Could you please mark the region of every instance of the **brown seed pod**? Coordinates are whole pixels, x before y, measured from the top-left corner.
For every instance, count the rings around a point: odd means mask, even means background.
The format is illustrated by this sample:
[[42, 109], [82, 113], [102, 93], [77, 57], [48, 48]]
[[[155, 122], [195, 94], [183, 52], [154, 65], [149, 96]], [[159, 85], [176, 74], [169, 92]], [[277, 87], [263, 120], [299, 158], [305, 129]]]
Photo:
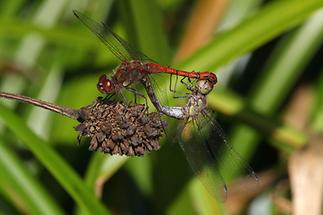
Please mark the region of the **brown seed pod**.
[[78, 119], [81, 123], [74, 128], [80, 132], [80, 136], [87, 136], [91, 138], [89, 149], [94, 151], [98, 150], [106, 153], [133, 156], [140, 156], [147, 152], [160, 149], [159, 138], [164, 134], [165, 122], [160, 119], [160, 114], [155, 112], [151, 113], [147, 113], [145, 105], [139, 104], [129, 104], [115, 103], [98, 98], [94, 103], [79, 110], [79, 117]]

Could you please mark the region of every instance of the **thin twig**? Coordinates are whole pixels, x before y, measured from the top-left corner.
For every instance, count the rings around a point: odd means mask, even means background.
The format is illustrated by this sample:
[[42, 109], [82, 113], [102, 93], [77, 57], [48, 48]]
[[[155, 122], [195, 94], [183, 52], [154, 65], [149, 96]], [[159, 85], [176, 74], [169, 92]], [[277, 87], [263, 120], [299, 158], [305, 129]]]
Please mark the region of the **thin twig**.
[[16, 100], [22, 102], [26, 103], [43, 108], [60, 114], [68, 117], [74, 119], [78, 120], [79, 116], [80, 118], [79, 111], [74, 109], [64, 107], [51, 103], [36, 99], [25, 96], [10, 93], [2, 92], [0, 90], [0, 97], [8, 99]]

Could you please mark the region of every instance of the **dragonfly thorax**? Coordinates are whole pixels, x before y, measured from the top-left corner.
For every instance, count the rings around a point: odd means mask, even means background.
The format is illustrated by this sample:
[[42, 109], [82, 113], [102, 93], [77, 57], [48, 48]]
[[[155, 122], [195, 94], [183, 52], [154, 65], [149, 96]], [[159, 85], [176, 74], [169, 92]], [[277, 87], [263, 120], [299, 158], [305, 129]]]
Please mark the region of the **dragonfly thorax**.
[[203, 112], [207, 108], [207, 104], [205, 95], [199, 93], [195, 93], [191, 95], [187, 103], [187, 114], [189, 118], [194, 120], [195, 119], [197, 118], [199, 114]]
[[114, 83], [115, 83], [121, 87], [126, 87], [137, 81], [142, 80], [147, 75], [146, 68], [146, 64], [140, 61], [136, 60], [131, 60], [133, 61], [125, 61], [120, 64], [115, 70], [115, 73], [112, 79], [113, 79]]

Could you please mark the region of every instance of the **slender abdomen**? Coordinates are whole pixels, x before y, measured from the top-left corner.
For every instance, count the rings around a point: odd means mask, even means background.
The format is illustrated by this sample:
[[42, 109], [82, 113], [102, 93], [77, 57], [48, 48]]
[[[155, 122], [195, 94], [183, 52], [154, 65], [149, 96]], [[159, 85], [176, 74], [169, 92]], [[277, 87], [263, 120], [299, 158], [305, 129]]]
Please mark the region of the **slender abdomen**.
[[197, 79], [202, 80], [211, 80], [216, 82], [217, 79], [215, 74], [210, 72], [190, 72], [182, 70], [180, 70], [157, 64], [153, 63], [148, 63], [147, 65], [149, 68], [148, 72], [151, 73], [165, 73], [172, 74], [185, 77]]

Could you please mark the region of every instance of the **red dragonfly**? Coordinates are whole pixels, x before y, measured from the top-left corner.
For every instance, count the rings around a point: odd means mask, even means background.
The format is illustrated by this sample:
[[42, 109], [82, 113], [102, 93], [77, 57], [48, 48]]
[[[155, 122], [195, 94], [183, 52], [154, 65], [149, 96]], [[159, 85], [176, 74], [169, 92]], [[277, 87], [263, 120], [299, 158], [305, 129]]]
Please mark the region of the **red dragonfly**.
[[130, 89], [133, 93], [134, 92], [129, 86], [135, 82], [139, 81], [148, 76], [148, 74], [159, 73], [165, 73], [201, 80], [207, 80], [214, 85], [217, 83], [217, 76], [211, 72], [189, 72], [172, 68], [158, 64], [140, 52], [133, 49], [130, 45], [103, 23], [99, 23], [91, 19], [78, 11], [74, 10], [75, 16], [98, 37], [105, 45], [121, 62], [119, 66], [115, 70], [115, 72], [111, 78], [104, 74], [100, 76], [97, 86], [98, 90], [103, 93], [114, 93], [119, 91], [124, 88]]
[[[166, 115], [174, 118], [184, 120], [184, 126], [182, 126], [182, 131], [191, 121], [193, 124], [193, 137], [191, 141], [181, 141], [181, 147], [186, 155], [189, 164], [197, 175], [203, 175], [200, 179], [210, 193], [219, 199], [226, 198], [227, 188], [221, 173], [224, 172], [217, 166], [217, 162], [220, 157], [220, 146], [230, 155], [233, 166], [240, 166], [248, 171], [251, 176], [258, 180], [257, 176], [250, 166], [245, 162], [226, 140], [223, 130], [213, 117], [207, 110], [207, 102], [206, 97], [212, 90], [217, 81], [216, 74], [209, 72], [189, 72], [175, 69], [155, 63], [155, 62], [142, 53], [134, 49], [124, 40], [103, 23], [99, 23], [93, 20], [79, 12], [74, 10], [75, 16], [101, 40], [104, 44], [121, 62], [110, 79], [107, 75], [102, 75], [99, 79], [97, 86], [99, 91], [103, 93], [115, 93], [125, 88], [132, 89], [128, 87], [135, 82], [139, 81], [144, 84], [148, 95], [157, 110]], [[181, 81], [191, 93], [186, 94], [188, 101], [184, 107], [175, 107], [163, 106], [157, 98], [148, 76], [157, 73], [166, 73], [184, 77], [189, 79], [195, 79], [195, 82], [189, 81], [189, 84]], [[206, 134], [215, 134], [210, 138], [206, 138]]]

